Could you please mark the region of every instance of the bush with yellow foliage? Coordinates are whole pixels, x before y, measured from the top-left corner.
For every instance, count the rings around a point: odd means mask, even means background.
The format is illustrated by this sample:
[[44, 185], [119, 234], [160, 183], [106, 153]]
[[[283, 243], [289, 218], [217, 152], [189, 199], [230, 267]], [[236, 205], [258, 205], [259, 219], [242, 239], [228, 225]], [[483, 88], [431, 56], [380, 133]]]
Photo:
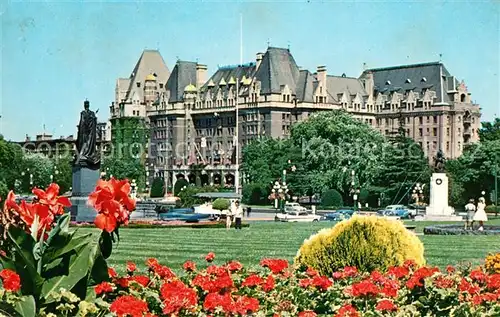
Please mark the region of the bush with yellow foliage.
[[391, 266], [395, 266], [403, 264], [405, 260], [414, 260], [420, 266], [425, 264], [423, 245], [416, 235], [405, 228], [404, 224], [399, 221], [373, 216], [355, 216], [350, 219], [337, 223], [334, 227], [321, 230], [316, 234], [307, 239], [300, 248], [295, 259], [296, 264], [311, 267], [319, 271], [321, 275], [330, 276], [336, 271], [347, 266], [353, 266], [362, 271], [384, 270]]

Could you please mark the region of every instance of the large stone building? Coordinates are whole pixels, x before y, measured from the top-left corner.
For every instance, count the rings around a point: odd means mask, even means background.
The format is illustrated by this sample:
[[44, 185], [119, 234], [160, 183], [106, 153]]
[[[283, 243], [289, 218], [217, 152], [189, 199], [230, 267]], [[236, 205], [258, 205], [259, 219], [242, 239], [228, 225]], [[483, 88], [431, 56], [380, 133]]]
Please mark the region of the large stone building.
[[[239, 144], [243, 146], [251, 140], [262, 136], [287, 138], [291, 125], [307, 118], [312, 112], [336, 109], [344, 109], [360, 120], [391, 136], [400, 126], [419, 144], [430, 158], [441, 148], [450, 159], [459, 156], [465, 145], [478, 140], [480, 108], [473, 102], [465, 84], [451, 75], [442, 63], [438, 62], [364, 70], [359, 78], [329, 75], [325, 66], [318, 66], [314, 73], [299, 67], [288, 49], [269, 47], [265, 53], [258, 53], [255, 61], [247, 64], [221, 67], [208, 79], [206, 65], [178, 60], [171, 73], [158, 51], [148, 50], [143, 53], [130, 77], [117, 80], [115, 101], [111, 106], [112, 139], [124, 143], [144, 137], [144, 144], [149, 150], [144, 157], [147, 175], [163, 177], [170, 187], [178, 177], [186, 177], [192, 183], [234, 185], [236, 128], [237, 119]], [[238, 103], [238, 119], [235, 110]], [[128, 139], [119, 139], [128, 134]]]

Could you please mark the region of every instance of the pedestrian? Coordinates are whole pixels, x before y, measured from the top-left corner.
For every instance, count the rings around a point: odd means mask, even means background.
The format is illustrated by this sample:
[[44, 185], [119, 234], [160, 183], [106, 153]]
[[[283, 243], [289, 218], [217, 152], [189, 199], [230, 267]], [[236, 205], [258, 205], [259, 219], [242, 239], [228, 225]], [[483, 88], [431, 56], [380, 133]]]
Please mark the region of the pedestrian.
[[230, 207], [227, 211], [226, 218], [226, 226], [227, 232], [230, 228], [232, 223], [232, 217], [233, 205], [232, 203]]
[[240, 230], [242, 229], [242, 225], [241, 227], [243, 214], [243, 209], [239, 202], [239, 200], [236, 200], [234, 206], [234, 208], [232, 212], [235, 218], [235, 229]]
[[247, 207], [246, 210], [247, 214], [247, 218], [251, 217], [250, 216], [251, 211], [251, 207]]
[[466, 205], [465, 206], [466, 215], [465, 230], [469, 229], [472, 230], [473, 228], [474, 216], [476, 209], [476, 207], [474, 203], [474, 199], [470, 199], [468, 204]]
[[479, 221], [480, 226], [479, 226], [478, 230], [481, 231], [485, 230], [484, 229], [484, 222], [487, 221], [488, 221], [486, 212], [485, 211], [485, 206], [486, 206], [484, 197], [480, 197], [477, 205], [477, 209], [475, 215], [474, 213], [473, 221]]

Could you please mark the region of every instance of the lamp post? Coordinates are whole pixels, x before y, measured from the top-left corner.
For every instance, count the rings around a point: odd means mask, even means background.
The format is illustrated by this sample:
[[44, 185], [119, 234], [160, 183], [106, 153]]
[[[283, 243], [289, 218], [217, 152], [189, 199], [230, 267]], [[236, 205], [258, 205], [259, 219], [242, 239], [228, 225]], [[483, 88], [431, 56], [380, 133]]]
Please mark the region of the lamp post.
[[423, 200], [423, 189], [424, 185], [422, 185], [419, 183], [417, 183], [414, 188], [412, 197], [415, 201], [415, 204], [418, 205], [419, 205], [419, 202]]

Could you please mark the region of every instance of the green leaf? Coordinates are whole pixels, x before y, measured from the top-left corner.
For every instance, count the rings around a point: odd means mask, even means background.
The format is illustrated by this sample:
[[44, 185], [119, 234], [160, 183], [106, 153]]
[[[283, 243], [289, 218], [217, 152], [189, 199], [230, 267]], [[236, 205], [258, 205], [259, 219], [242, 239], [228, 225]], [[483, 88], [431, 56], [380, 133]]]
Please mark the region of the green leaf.
[[75, 251], [92, 242], [91, 238], [92, 234], [91, 233], [77, 236], [74, 233], [69, 236], [70, 239], [65, 238], [59, 239], [59, 237], [55, 237], [51, 244], [47, 249], [43, 259], [44, 263], [49, 263], [62, 256], [64, 256], [68, 253]]
[[101, 248], [97, 244], [93, 244], [93, 245], [89, 260], [89, 266], [91, 269], [91, 276], [94, 283], [100, 283], [104, 281], [109, 281], [108, 268], [106, 261], [101, 252]]
[[54, 300], [47, 297], [52, 292], [58, 292], [60, 288], [64, 288], [68, 290], [72, 290], [74, 286], [88, 274], [89, 270], [89, 257], [91, 253], [92, 246], [88, 243], [87, 244], [72, 254], [67, 254], [70, 258], [67, 270], [60, 275], [46, 280], [42, 287], [41, 296], [46, 299], [48, 304]]
[[100, 250], [104, 259], [108, 259], [111, 254], [113, 245], [112, 244], [112, 234], [108, 233], [107, 231], [103, 230], [100, 236], [99, 242]]
[[18, 312], [21, 316], [26, 317], [34, 317], [36, 313], [36, 307], [35, 300], [33, 296], [23, 296], [22, 298], [21, 296], [21, 301], [17, 302], [14, 307], [17, 313]]

